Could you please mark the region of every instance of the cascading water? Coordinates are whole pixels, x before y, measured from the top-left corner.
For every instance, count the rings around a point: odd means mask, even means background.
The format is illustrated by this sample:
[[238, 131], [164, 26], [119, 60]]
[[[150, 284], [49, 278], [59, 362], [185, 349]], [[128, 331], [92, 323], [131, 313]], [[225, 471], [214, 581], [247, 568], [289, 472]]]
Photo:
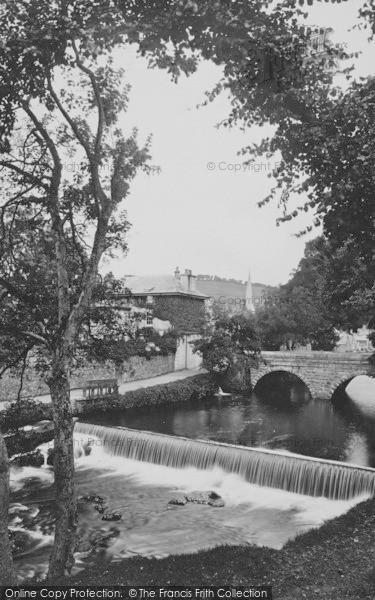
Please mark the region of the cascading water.
[[[303, 456], [262, 449], [230, 445], [211, 441], [198, 440], [124, 428], [109, 427], [78, 422], [75, 425], [75, 436], [81, 433], [85, 436], [85, 445], [90, 436], [97, 439], [105, 453], [139, 461], [177, 468], [194, 467], [201, 470], [219, 467], [228, 473], [234, 473], [250, 483], [315, 497], [323, 496], [332, 500], [348, 500], [361, 496], [375, 494], [375, 469], [320, 459], [314, 459]], [[77, 453], [82, 455], [82, 449], [78, 449]]]

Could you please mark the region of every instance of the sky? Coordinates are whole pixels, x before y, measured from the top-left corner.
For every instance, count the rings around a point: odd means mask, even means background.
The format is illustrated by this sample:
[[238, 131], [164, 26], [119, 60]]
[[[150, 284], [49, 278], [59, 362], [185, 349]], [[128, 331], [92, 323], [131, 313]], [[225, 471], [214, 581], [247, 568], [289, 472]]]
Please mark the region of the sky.
[[[312, 218], [305, 215], [276, 227], [276, 219], [280, 214], [276, 205], [267, 205], [260, 209], [256, 204], [269, 193], [273, 180], [266, 175], [273, 169], [273, 161], [259, 161], [252, 169], [245, 170], [237, 153], [241, 148], [272, 133], [271, 127], [252, 128], [243, 133], [238, 127], [230, 130], [215, 126], [229, 114], [229, 100], [223, 95], [206, 107], [195, 108], [204, 98], [205, 91], [211, 89], [221, 76], [221, 69], [209, 62], [202, 63], [196, 73], [174, 84], [165, 71], [147, 68], [146, 60], [136, 57], [133, 47], [119, 50], [115, 62], [126, 69], [126, 79], [132, 86], [129, 109], [119, 123], [124, 132], [137, 125], [141, 142], [151, 133], [153, 137], [151, 149], [152, 163], [160, 167], [161, 173], [148, 176], [141, 172], [132, 183], [130, 193], [124, 204], [132, 227], [128, 235], [129, 251], [126, 257], [106, 264], [106, 270], [111, 269], [117, 276], [173, 273], [176, 267], [192, 269], [194, 274], [203, 273], [245, 280], [251, 267], [252, 281], [273, 285], [286, 282], [302, 257], [306, 241], [320, 234], [317, 229], [303, 239], [294, 236]], [[356, 21], [356, 14], [363, 0], [350, 0], [344, 3], [315, 3], [311, 9], [308, 23], [334, 28], [333, 41], [346, 42], [348, 50], [364, 50], [358, 62], [357, 74], [365, 74], [371, 70], [371, 48], [363, 31], [348, 31]]]

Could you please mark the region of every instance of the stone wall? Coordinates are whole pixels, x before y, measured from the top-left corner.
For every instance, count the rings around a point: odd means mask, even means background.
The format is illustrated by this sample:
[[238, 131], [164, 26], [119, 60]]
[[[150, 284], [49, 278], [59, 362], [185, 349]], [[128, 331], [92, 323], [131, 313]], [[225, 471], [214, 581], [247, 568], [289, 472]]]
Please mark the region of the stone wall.
[[[86, 380], [95, 379], [107, 379], [116, 377], [116, 368], [114, 362], [108, 361], [104, 363], [89, 363], [79, 368], [75, 369], [71, 376], [71, 389], [81, 388]], [[36, 373], [30, 365], [26, 370], [24, 375], [22, 397], [33, 397], [45, 394], [49, 394], [49, 389], [44, 377]], [[20, 384], [20, 376], [15, 373], [6, 372], [0, 380], [0, 402], [9, 401], [14, 401], [17, 397]]]
[[285, 371], [293, 374], [300, 378], [308, 387], [314, 397], [330, 399], [333, 393], [340, 384], [353, 378], [358, 375], [364, 375], [375, 376], [375, 367], [368, 362], [369, 354], [363, 352], [342, 354], [333, 352], [313, 351], [305, 353], [281, 352], [262, 352], [258, 367], [251, 367], [251, 381], [253, 388], [262, 377], [269, 373], [279, 371]]
[[174, 371], [175, 354], [169, 354], [164, 356], [156, 356], [149, 359], [145, 357], [136, 356], [132, 357], [125, 363], [120, 376], [121, 382], [122, 383], [130, 381], [146, 379]]
[[[29, 396], [35, 396], [40, 394], [49, 393], [49, 389], [42, 376], [39, 376], [30, 368], [26, 370], [24, 377], [22, 397]], [[20, 385], [20, 376], [15, 373], [6, 372], [0, 380], [0, 402], [7, 402], [14, 401], [17, 397], [18, 392]]]
[[[124, 369], [117, 367], [111, 360], [104, 363], [88, 363], [81, 367], [74, 370], [71, 377], [71, 389], [82, 388], [86, 380], [111, 379], [115, 378], [121, 383], [128, 381], [140, 380], [153, 377], [174, 371], [175, 365], [175, 355], [171, 354], [166, 356], [159, 356], [151, 357], [149, 360], [145, 357], [133, 356], [126, 364]], [[21, 396], [24, 397], [31, 397], [40, 396], [44, 394], [49, 394], [49, 388], [42, 376], [38, 375], [32, 368], [28, 368], [24, 376], [23, 390]], [[19, 375], [6, 373], [0, 381], [0, 402], [8, 402], [16, 400], [20, 383], [20, 379]]]

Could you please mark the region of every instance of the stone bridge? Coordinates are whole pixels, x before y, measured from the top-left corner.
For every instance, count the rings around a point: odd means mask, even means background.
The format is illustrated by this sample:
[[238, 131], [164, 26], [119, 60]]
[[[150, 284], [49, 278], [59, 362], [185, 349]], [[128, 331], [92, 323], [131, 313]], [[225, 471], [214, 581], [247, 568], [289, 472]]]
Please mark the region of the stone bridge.
[[291, 373], [296, 376], [307, 385], [313, 397], [330, 399], [335, 390], [341, 385], [359, 375], [367, 375], [375, 377], [375, 365], [371, 365], [368, 360], [371, 354], [362, 352], [350, 353], [339, 353], [326, 351], [294, 352], [274, 351], [276, 352], [262, 352], [258, 367], [251, 367], [251, 381], [253, 389], [262, 377], [270, 373], [280, 371]]

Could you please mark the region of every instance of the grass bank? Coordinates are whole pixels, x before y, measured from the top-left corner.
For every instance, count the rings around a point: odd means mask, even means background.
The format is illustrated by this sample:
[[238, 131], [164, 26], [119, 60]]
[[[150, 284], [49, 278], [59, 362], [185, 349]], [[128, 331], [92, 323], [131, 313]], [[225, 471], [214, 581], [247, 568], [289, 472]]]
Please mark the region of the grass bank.
[[311, 531], [286, 544], [282, 550], [253, 547], [221, 547], [189, 555], [171, 556], [163, 559], [131, 558], [113, 564], [102, 561], [74, 577], [64, 580], [64, 584], [91, 585], [244, 585], [272, 584], [275, 600], [375, 600], [375, 497], [356, 506], [347, 513], [326, 523], [320, 528]]

